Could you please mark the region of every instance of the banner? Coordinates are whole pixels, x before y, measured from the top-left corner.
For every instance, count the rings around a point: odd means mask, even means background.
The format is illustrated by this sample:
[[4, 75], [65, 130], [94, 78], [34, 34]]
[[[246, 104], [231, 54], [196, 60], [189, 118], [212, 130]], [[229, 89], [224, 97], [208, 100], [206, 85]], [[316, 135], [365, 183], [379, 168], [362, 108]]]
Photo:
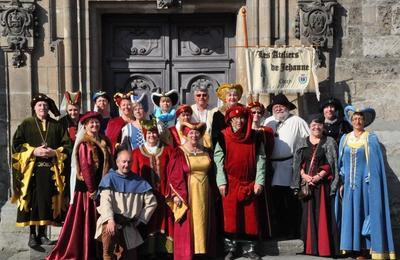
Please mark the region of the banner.
[[314, 48], [310, 47], [269, 47], [267, 48], [248, 48], [246, 51], [248, 84], [249, 90], [255, 93], [303, 93], [307, 91], [315, 91], [319, 101], [319, 91], [318, 82], [316, 74], [316, 53]]

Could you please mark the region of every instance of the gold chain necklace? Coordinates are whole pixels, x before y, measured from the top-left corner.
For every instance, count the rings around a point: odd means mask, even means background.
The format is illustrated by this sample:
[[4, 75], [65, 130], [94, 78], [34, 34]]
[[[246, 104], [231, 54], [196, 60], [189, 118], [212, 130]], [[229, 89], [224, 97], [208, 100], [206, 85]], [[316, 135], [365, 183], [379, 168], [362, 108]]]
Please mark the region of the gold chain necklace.
[[48, 129], [49, 127], [48, 120], [46, 120], [46, 135], [44, 138], [41, 130], [41, 129], [39, 125], [37, 117], [35, 117], [35, 120], [38, 131], [41, 137], [42, 141], [41, 145], [45, 147], [46, 149], [47, 145], [47, 140], [49, 129]]

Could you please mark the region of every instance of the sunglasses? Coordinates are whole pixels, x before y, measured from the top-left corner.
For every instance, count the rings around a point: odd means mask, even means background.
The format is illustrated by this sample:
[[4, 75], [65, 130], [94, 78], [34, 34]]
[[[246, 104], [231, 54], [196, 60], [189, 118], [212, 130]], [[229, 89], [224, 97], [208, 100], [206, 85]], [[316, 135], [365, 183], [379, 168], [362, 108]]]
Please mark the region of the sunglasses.
[[206, 97], [209, 95], [207, 94], [196, 94], [196, 97]]
[[252, 114], [257, 114], [261, 115], [262, 113], [259, 111], [253, 111]]

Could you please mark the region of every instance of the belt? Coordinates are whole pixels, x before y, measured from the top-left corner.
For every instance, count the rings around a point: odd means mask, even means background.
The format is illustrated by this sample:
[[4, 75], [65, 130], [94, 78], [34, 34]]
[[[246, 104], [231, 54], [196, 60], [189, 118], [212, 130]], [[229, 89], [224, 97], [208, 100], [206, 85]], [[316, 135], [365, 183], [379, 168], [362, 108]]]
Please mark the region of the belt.
[[39, 162], [38, 162], [34, 165], [37, 167], [52, 167], [53, 165], [53, 164], [49, 162], [45, 162], [41, 161]]
[[270, 160], [273, 161], [285, 161], [293, 158], [293, 155], [290, 155], [292, 156], [282, 158], [272, 159]]

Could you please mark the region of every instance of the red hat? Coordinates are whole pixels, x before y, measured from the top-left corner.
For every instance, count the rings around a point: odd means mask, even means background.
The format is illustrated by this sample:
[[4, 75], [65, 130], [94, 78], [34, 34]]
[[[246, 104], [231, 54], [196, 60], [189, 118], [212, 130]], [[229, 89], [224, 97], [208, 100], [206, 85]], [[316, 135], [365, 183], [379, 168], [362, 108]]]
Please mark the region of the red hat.
[[178, 118], [183, 112], [190, 113], [191, 116], [193, 114], [193, 110], [192, 110], [191, 106], [184, 104], [182, 105], [181, 105], [177, 108], [176, 113], [176, 118]]
[[262, 114], [264, 114], [265, 110], [265, 108], [263, 104], [259, 102], [259, 94], [253, 95], [254, 94], [250, 94], [248, 97], [247, 102], [248, 103], [247, 108], [251, 110], [253, 108], [260, 108]]
[[88, 119], [95, 118], [99, 120], [100, 122], [102, 118], [101, 114], [97, 112], [90, 111], [86, 113], [79, 119], [79, 120], [81, 124], [85, 124]]
[[249, 114], [249, 110], [246, 107], [242, 106], [235, 105], [227, 110], [225, 114], [225, 123], [228, 124], [229, 124], [230, 120], [235, 117], [245, 117], [247, 118]]
[[202, 137], [205, 133], [207, 127], [205, 123], [199, 122], [193, 122], [189, 123], [187, 122], [183, 122], [180, 127], [180, 129], [183, 135], [186, 137], [190, 130], [196, 130], [200, 132], [200, 136]]

